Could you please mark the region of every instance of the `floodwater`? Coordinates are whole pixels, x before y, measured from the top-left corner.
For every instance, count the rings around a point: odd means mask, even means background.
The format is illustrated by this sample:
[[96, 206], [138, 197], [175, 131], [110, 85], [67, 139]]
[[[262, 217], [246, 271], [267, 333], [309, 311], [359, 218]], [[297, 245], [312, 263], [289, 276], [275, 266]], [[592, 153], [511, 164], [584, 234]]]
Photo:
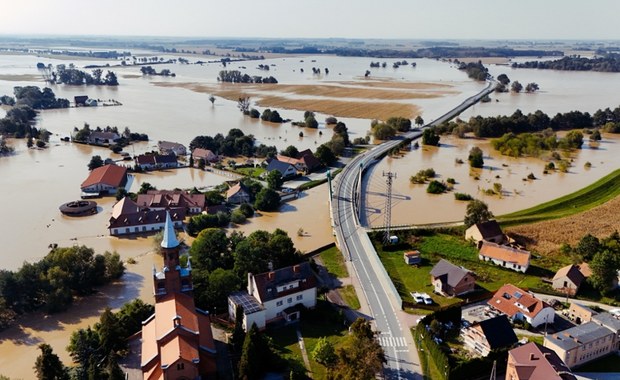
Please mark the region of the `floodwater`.
[[[98, 199], [99, 214], [80, 218], [64, 217], [58, 210], [59, 204], [79, 198], [79, 184], [89, 175], [86, 166], [92, 155], [121, 159], [106, 149], [63, 142], [59, 140], [81, 125], [129, 127], [132, 131], [149, 134], [150, 142], [136, 144], [126, 149], [131, 155], [152, 150], [159, 139], [188, 143], [197, 135], [226, 134], [232, 127], [256, 136], [258, 142], [284, 149], [288, 145], [314, 149], [331, 138], [332, 130], [321, 124], [322, 137], [317, 131], [304, 130], [305, 138], [298, 138], [299, 129], [288, 124], [278, 125], [250, 119], [241, 115], [235, 102], [218, 97], [212, 106], [206, 94], [181, 87], [185, 82], [214, 86], [222, 64], [190, 65], [155, 65], [157, 71], [167, 68], [178, 75], [174, 78], [142, 77], [138, 67], [114, 68], [122, 85], [115, 88], [52, 85], [57, 96], [71, 99], [78, 94], [93, 98], [119, 100], [124, 106], [52, 110], [40, 112], [37, 125], [52, 132], [50, 148], [42, 150], [28, 150], [23, 140], [9, 141], [16, 149], [14, 156], [0, 157], [0, 168], [2, 249], [0, 253], [0, 269], [16, 270], [24, 261], [36, 261], [43, 257], [52, 243], [62, 246], [82, 244], [92, 247], [98, 252], [117, 251], [123, 259], [138, 257], [138, 264], [130, 267], [122, 282], [102, 289], [101, 296], [85, 299], [66, 313], [52, 316], [33, 315], [22, 319], [20, 324], [0, 334], [0, 372], [15, 378], [33, 378], [32, 366], [37, 355], [36, 345], [43, 341], [52, 344], [54, 351], [67, 363], [71, 362], [64, 349], [73, 330], [94, 323], [105, 306], [116, 307], [138, 296], [151, 303], [150, 269], [156, 260], [151, 253], [152, 241], [149, 237], [111, 238], [106, 228], [114, 199]], [[451, 194], [432, 196], [425, 194], [425, 186], [409, 184], [408, 177], [423, 168], [434, 167], [442, 180], [452, 176], [457, 182], [455, 191], [466, 192], [484, 199], [496, 214], [517, 210], [581, 188], [616, 168], [618, 140], [606, 135], [598, 150], [583, 149], [576, 157], [570, 173], [542, 175], [543, 162], [535, 159], [514, 160], [496, 155], [485, 142], [442, 138], [441, 148], [420, 148], [399, 159], [388, 159], [377, 165], [369, 182], [370, 192], [368, 218], [372, 225], [381, 225], [385, 188], [382, 169], [399, 173], [394, 185], [393, 224], [428, 223], [462, 219], [465, 204], [454, 201]], [[500, 101], [478, 105], [461, 116], [511, 114], [518, 107], [525, 113], [539, 109], [551, 113], [576, 109], [591, 111], [620, 104], [620, 74], [512, 70], [504, 66], [490, 66], [493, 75], [504, 72], [525, 84], [535, 80], [542, 90], [535, 94], [494, 94]], [[306, 252], [333, 241], [327, 204], [327, 189], [324, 185], [308, 191], [299, 199], [283, 205], [280, 213], [262, 213], [236, 229], [248, 234], [255, 230], [281, 228], [288, 232], [299, 250]], [[386, 69], [370, 69], [372, 79], [381, 81], [438, 83], [451, 86], [441, 97], [398, 100], [419, 108], [428, 123], [482, 88], [484, 84], [472, 81], [449, 63], [420, 59], [415, 69], [409, 66], [393, 70], [390, 59]], [[335, 85], [339, 82], [360, 82], [372, 59], [317, 56], [276, 58], [259, 62], [271, 65], [269, 73], [256, 69], [258, 62], [235, 62], [225, 69], [240, 69], [250, 75], [273, 75], [282, 84], [322, 84]], [[43, 88], [44, 82], [32, 79], [39, 74], [35, 63], [67, 64], [72, 61], [17, 55], [0, 55], [0, 94], [12, 94], [14, 86], [37, 85]], [[131, 182], [131, 191], [137, 191], [141, 183], [148, 182], [161, 189], [203, 187], [216, 185], [231, 178], [192, 169], [183, 169], [136, 175]], [[468, 164], [454, 165], [455, 157], [465, 159], [472, 144], [481, 145], [485, 153], [485, 167], [478, 182], [470, 178]], [[365, 136], [369, 128], [369, 119], [339, 118], [347, 124], [352, 139]], [[477, 194], [478, 188], [490, 188], [494, 182], [502, 183], [505, 193], [501, 199]], [[302, 120], [304, 110], [279, 110], [284, 119]], [[330, 74], [312, 75], [312, 67], [329, 68]], [[540, 179], [526, 183], [521, 180], [531, 171]], [[102, 61], [74, 60], [78, 67]], [[299, 96], [275, 91], [268, 95], [291, 97]], [[586, 161], [593, 163], [589, 171], [582, 167]], [[154, 85], [168, 81], [173, 87]], [[322, 121], [327, 115], [317, 114], [317, 120]], [[301, 227], [305, 232], [303, 236], [296, 235]]]

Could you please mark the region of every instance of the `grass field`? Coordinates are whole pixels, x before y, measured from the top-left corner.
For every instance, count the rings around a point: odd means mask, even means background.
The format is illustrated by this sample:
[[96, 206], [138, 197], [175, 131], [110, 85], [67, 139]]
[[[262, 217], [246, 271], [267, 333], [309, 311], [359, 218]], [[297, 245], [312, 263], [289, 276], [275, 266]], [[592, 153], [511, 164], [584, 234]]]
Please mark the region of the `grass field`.
[[337, 277], [342, 278], [349, 277], [348, 271], [347, 271], [342, 254], [338, 248], [334, 246], [320, 253], [320, 257], [322, 261], [328, 272]]
[[534, 207], [509, 214], [499, 216], [498, 219], [504, 226], [535, 222], [566, 217], [572, 215], [583, 212], [600, 205], [620, 195], [620, 170], [616, 170], [598, 181], [578, 191]]
[[506, 283], [510, 283], [523, 288], [544, 288], [548, 286], [541, 281], [541, 277], [552, 277], [555, 270], [564, 265], [558, 258], [534, 258], [526, 274], [505, 269], [479, 260], [476, 248], [459, 237], [445, 234], [433, 234], [420, 238], [415, 247], [421, 252], [422, 263], [418, 266], [410, 266], [405, 263], [402, 256], [404, 250], [384, 252], [380, 244], [375, 244], [380, 258], [403, 300], [413, 302], [410, 292], [418, 291], [429, 293], [437, 305], [444, 306], [459, 302], [460, 298], [449, 298], [433, 294], [433, 288], [430, 281], [430, 272], [435, 263], [442, 258], [476, 273], [476, 284], [488, 291], [493, 292]]
[[340, 294], [344, 300], [351, 309], [356, 310], [360, 309], [361, 305], [355, 291], [354, 287], [351, 285], [346, 285], [338, 290]]
[[245, 168], [238, 168], [234, 170], [237, 173], [247, 176], [255, 178], [259, 178], [259, 177], [262, 173], [266, 171], [266, 169], [261, 167], [253, 168], [247, 167]]

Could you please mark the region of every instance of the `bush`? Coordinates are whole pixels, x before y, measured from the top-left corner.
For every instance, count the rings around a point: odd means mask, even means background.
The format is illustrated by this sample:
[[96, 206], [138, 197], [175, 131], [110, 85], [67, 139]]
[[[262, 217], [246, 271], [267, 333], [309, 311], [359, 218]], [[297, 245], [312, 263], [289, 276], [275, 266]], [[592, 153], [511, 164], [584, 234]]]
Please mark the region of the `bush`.
[[427, 189], [427, 193], [436, 194], [440, 194], [446, 191], [447, 190], [447, 186], [443, 183], [436, 180], [434, 180], [429, 183], [429, 185]]
[[414, 184], [421, 184], [426, 183], [427, 179], [429, 178], [433, 178], [436, 176], [436, 172], [431, 168], [427, 169], [421, 170], [415, 175], [410, 177], [410, 182]]
[[483, 154], [482, 150], [478, 147], [473, 147], [470, 151], [469, 153], [468, 160], [472, 168], [482, 168], [484, 164], [483, 158]]
[[231, 214], [231, 221], [235, 224], [242, 224], [246, 222], [246, 217], [244, 213], [239, 209], [235, 209]]
[[473, 199], [474, 198], [470, 195], [465, 193], [458, 193], [458, 192], [454, 194], [455, 198], [455, 200], [465, 201], [469, 201]]
[[456, 184], [456, 182], [454, 178], [448, 178], [446, 181], [447, 183], [452, 185]]
[[437, 146], [439, 145], [440, 137], [441, 136], [437, 135], [434, 129], [425, 129], [422, 136], [422, 142], [424, 145], [428, 145]]
[[240, 205], [239, 210], [243, 213], [246, 218], [249, 218], [253, 216], [254, 214], [254, 209], [251, 205], [247, 203], [244, 203]]

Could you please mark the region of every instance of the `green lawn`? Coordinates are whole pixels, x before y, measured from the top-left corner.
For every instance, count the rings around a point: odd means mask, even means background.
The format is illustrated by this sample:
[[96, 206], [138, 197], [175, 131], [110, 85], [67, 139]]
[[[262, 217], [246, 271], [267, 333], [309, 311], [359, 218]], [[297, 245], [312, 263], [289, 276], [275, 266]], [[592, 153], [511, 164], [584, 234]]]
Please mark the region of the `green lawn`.
[[[312, 378], [317, 379], [327, 379], [326, 368], [312, 359], [312, 353], [318, 341], [321, 337], [325, 337], [336, 347], [340, 346], [348, 331], [347, 327], [342, 322], [342, 317], [326, 301], [317, 301], [317, 306], [315, 310], [306, 312], [302, 317], [299, 325], [304, 341], [311, 366]], [[292, 325], [274, 329], [268, 331], [268, 335], [271, 336], [278, 349], [280, 354], [288, 361], [291, 367], [296, 367], [303, 368], [304, 364], [296, 333], [297, 326]]]
[[598, 181], [578, 191], [531, 208], [497, 217], [503, 226], [535, 222], [552, 219], [560, 218], [582, 212], [604, 203], [612, 199], [620, 194], [620, 169], [604, 177]]
[[432, 234], [420, 238], [415, 247], [421, 252], [422, 262], [419, 266], [408, 266], [403, 259], [403, 249], [392, 252], [384, 252], [380, 244], [374, 243], [380, 258], [393, 281], [403, 300], [413, 302], [410, 292], [418, 291], [428, 293], [438, 305], [444, 306], [459, 302], [460, 298], [447, 298], [432, 293], [433, 288], [430, 282], [430, 272], [434, 264], [442, 258], [476, 273], [477, 285], [492, 292], [508, 282], [523, 288], [544, 288], [549, 287], [541, 281], [541, 277], [552, 277], [555, 271], [565, 263], [552, 261], [552, 258], [545, 258], [544, 262], [540, 259], [534, 258], [526, 274], [505, 269], [479, 260], [476, 248], [461, 237], [443, 234]]
[[530, 342], [534, 342], [540, 344], [538, 345], [543, 345], [544, 337], [542, 336], [534, 336], [517, 334], [518, 339], [520, 340], [524, 338], [528, 340]]
[[355, 291], [354, 287], [351, 285], [346, 285], [338, 290], [340, 294], [349, 307], [354, 310], [358, 310], [361, 306], [358, 298]]
[[260, 167], [253, 168], [249, 167], [246, 167], [242, 168], [238, 168], [234, 170], [237, 173], [247, 176], [255, 178], [259, 178], [259, 176], [267, 169]]
[[326, 250], [322, 251], [319, 255], [322, 261], [328, 272], [335, 276], [339, 278], [344, 278], [349, 276], [342, 254], [337, 247], [334, 246]]
[[620, 361], [617, 355], [612, 354], [584, 365], [577, 369], [578, 372], [620, 372]]

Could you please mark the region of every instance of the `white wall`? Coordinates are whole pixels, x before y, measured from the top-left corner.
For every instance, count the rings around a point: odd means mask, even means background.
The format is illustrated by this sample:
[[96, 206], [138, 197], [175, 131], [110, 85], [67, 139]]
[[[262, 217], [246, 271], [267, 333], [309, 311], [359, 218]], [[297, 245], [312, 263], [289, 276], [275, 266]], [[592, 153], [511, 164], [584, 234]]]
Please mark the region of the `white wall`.
[[[263, 304], [265, 308], [265, 320], [269, 321], [278, 317], [280, 312], [289, 307], [301, 304], [308, 308], [314, 308], [316, 305], [316, 288], [312, 288], [306, 290], [288, 295], [284, 297], [280, 297], [269, 301]], [[297, 296], [302, 295], [302, 300], [297, 300]], [[287, 301], [291, 299], [290, 303]], [[280, 302], [281, 300], [281, 304], [277, 304]]]
[[[532, 326], [537, 327], [545, 323], [545, 322], [549, 323], [553, 323], [554, 321], [555, 315], [555, 311], [550, 307], [544, 307], [535, 317], [528, 321]], [[526, 320], [529, 319], [526, 316]]]

